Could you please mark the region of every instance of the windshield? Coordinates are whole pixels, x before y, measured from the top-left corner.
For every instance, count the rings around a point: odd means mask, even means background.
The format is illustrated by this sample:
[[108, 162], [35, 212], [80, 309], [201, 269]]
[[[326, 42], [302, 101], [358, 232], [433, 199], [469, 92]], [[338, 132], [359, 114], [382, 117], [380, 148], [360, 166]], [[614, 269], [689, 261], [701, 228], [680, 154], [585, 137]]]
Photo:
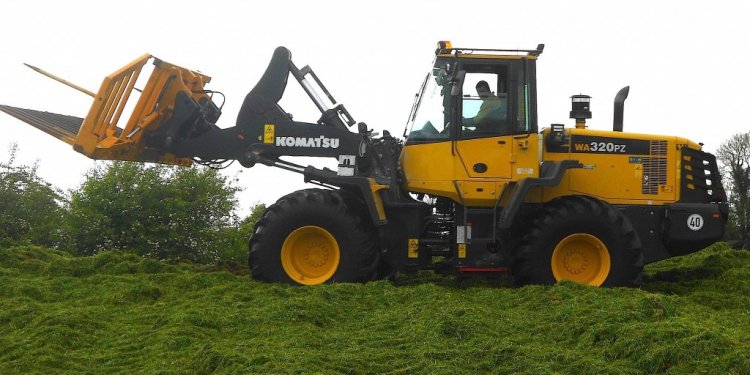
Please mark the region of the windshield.
[[450, 95], [450, 82], [444, 69], [436, 68], [427, 78], [415, 100], [414, 108], [408, 125], [409, 131], [406, 141], [426, 141], [447, 140], [449, 136], [450, 115], [444, 111], [444, 102], [446, 97]]

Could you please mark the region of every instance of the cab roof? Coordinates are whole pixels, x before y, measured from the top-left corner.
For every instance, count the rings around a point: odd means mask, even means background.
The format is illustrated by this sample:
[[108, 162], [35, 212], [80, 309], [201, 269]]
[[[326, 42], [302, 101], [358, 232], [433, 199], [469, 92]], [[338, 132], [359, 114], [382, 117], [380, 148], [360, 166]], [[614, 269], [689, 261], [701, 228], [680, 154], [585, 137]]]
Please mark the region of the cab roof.
[[540, 43], [534, 50], [508, 49], [497, 49], [475, 48], [453, 48], [450, 41], [439, 41], [435, 52], [436, 56], [442, 58], [479, 58], [502, 59], [514, 59], [527, 58], [536, 59], [543, 52], [545, 45]]

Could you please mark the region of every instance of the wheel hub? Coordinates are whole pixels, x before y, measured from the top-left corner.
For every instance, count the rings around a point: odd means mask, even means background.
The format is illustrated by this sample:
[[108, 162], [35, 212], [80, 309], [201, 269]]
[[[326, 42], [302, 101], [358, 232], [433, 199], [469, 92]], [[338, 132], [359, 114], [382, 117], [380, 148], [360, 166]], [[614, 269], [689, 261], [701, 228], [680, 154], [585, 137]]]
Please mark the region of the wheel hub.
[[558, 281], [565, 279], [584, 284], [595, 286], [600, 286], [607, 278], [609, 274], [611, 266], [609, 251], [604, 243], [598, 238], [592, 235], [585, 233], [575, 233], [565, 238], [559, 242], [553, 252], [551, 262], [551, 266], [554, 277]]
[[589, 266], [589, 257], [583, 252], [578, 249], [573, 249], [564, 255], [563, 263], [566, 270], [570, 273], [578, 275], [585, 271]]
[[314, 241], [304, 251], [304, 261], [312, 267], [318, 268], [326, 264], [328, 260], [330, 251], [328, 247], [324, 244], [318, 241]]
[[332, 277], [338, 268], [340, 259], [340, 250], [337, 242], [331, 233], [322, 227], [314, 226], [305, 226], [296, 229], [288, 235], [282, 246], [281, 253], [281, 260], [284, 271], [295, 282], [305, 285], [315, 285], [324, 283]]

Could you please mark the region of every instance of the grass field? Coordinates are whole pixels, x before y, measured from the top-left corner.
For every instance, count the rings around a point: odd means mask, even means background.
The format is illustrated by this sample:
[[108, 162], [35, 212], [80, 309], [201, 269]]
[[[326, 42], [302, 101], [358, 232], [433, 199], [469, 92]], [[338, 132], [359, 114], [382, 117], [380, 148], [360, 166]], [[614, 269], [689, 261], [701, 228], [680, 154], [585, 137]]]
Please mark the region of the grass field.
[[549, 287], [510, 288], [508, 280], [457, 282], [453, 279], [425, 274], [392, 282], [300, 288], [256, 283], [240, 270], [230, 271], [184, 264], [170, 264], [113, 252], [77, 259], [51, 250], [32, 247], [0, 248], [0, 373], [241, 373], [454, 374], [461, 373], [594, 374], [687, 373], [750, 374], [750, 252], [733, 251], [720, 243], [697, 254], [650, 265], [642, 289], [599, 289], [564, 283]]

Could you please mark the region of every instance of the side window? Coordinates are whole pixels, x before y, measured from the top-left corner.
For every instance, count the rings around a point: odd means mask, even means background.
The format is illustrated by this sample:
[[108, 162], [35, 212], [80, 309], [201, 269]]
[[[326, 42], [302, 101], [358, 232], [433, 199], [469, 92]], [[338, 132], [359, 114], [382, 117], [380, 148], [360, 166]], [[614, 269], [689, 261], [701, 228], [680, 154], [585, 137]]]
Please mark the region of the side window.
[[[508, 107], [507, 76], [500, 72], [472, 72], [468, 71], [463, 84], [462, 111], [462, 119], [461, 138], [467, 138], [493, 136], [510, 134], [508, 126]], [[502, 67], [493, 67], [493, 70], [501, 70]]]

